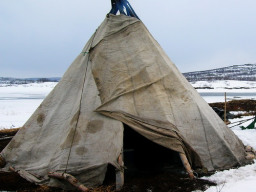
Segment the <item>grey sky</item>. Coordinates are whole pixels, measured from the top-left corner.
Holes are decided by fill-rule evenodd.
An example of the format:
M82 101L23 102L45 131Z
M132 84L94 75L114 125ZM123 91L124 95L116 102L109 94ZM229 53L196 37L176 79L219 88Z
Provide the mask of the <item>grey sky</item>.
M156 0L129 0L138 15L181 72L186 72L247 63L256 63L256 0ZM99 0L95 1L83 0L0 0L0 76L9 77L47 77L62 76L70 64L80 52L83 47L92 34L103 20L110 9L110 0Z

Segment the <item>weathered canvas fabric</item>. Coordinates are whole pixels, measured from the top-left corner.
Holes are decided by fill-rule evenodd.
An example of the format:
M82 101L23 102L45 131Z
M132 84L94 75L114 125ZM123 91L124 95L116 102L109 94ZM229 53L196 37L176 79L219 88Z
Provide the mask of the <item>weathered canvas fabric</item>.
M46 174L53 171L70 173L76 177L84 184L88 186L100 185L104 179L107 165L111 164L120 170L117 159L122 150L123 144L123 122L142 135L156 143L172 150L186 154L193 167L206 167L209 171L228 168L246 163L244 147L242 143L200 96L174 65L140 20L123 15L108 15L60 81L1 154L7 160L6 170L12 165L25 178L36 183L67 188L68 184L49 178Z

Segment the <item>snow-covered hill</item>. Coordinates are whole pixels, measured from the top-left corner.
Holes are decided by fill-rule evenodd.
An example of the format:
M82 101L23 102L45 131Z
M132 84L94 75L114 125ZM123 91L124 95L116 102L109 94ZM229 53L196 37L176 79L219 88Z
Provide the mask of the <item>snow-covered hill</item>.
M219 68L210 70L200 71L190 72L182 74L191 82L196 81L207 81L226 80L231 80L250 81L256 81L256 64L244 64L242 65L235 65L227 67Z

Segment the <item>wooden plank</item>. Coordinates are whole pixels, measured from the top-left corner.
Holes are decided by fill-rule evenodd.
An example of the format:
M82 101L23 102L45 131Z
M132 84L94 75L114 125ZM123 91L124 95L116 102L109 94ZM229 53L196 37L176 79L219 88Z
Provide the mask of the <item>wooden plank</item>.
M65 180L75 187L80 191L84 192L88 192L90 190L82 184L73 176L69 174L65 173L54 172L50 172L49 171L48 176L52 178L61 179Z
M225 97L224 110L224 121L226 125L227 123L227 118L226 120L227 112L226 114L227 108L227 96L225 91Z

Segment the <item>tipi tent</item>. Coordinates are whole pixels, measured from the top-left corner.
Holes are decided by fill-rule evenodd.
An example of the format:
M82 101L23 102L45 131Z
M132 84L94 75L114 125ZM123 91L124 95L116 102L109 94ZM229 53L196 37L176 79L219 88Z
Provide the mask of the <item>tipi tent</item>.
M68 69L61 80L16 135L5 149L1 153L2 158L7 162L2 171L9 171L9 167L13 167L21 176L34 183L66 188L70 185L65 181L49 177L49 172L68 173L74 176L85 186L96 186L102 184L109 163L117 169L122 170L119 160L123 145L123 124L127 125L138 133L157 144L169 149L186 155L192 167L205 168L209 171L228 168L238 165L246 164L244 145L223 122L200 96L174 65L144 25L139 19L121 14L117 15L109 14L90 39L82 51Z

